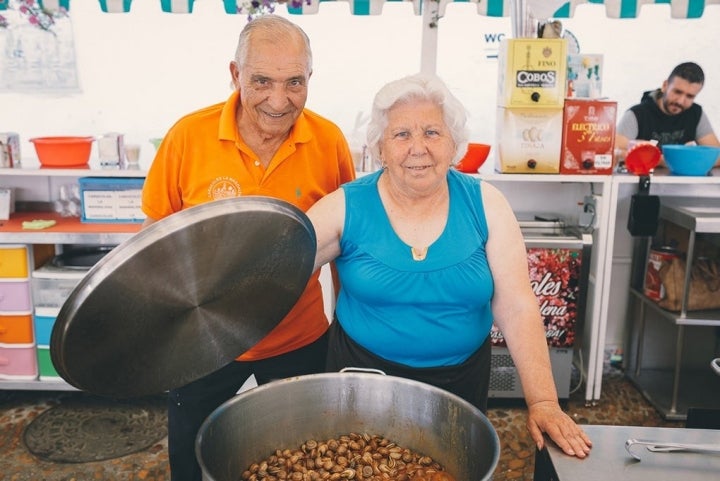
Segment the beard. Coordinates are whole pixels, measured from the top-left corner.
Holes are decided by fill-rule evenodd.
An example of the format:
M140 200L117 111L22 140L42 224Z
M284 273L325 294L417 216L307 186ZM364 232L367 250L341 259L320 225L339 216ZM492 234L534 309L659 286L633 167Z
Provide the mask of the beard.
M666 95L663 93L662 102L663 108L665 112L671 115L677 115L681 113L686 110L683 106L677 103L669 101Z

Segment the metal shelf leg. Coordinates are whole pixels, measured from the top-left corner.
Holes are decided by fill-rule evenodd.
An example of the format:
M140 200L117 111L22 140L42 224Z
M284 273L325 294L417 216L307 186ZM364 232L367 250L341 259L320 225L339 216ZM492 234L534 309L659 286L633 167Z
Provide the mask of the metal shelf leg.
M673 378L672 399L670 408L670 412L674 414L677 413L677 406L678 400L680 379L681 365L683 353L684 337L684 325L679 325L677 329L676 351Z

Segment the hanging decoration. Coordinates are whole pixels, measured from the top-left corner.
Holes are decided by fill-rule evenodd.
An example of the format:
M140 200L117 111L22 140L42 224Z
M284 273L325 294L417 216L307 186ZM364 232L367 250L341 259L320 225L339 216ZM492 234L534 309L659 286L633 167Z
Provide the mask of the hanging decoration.
M42 3L38 0L1 0L3 8L0 17L0 92L45 92L78 91L78 79L73 37L72 26L68 12L64 5L68 1L46 0ZM45 8L50 2L52 8Z
M102 11L106 13L126 13L130 11L132 0L99 0L100 6Z
M195 0L161 0L161 8L163 12L172 13L192 13Z

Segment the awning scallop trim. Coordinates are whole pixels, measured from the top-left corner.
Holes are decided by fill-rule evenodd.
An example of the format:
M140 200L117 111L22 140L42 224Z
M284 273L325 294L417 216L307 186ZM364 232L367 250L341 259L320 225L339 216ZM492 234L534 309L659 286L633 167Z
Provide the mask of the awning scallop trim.
M604 4L607 17L624 19L638 17L644 4L669 4L671 18L690 19L701 18L707 5L720 5L720 0L547 0L527 0L531 13L534 3L542 4L543 9L547 8L548 4L558 6L550 17L555 18L572 18L577 6L585 3L596 4ZM456 2L475 3L478 15L497 17L506 17L510 15L511 3L515 0L300 0L290 1L282 0L290 14L319 14L321 3L341 1L346 2L350 13L354 15L381 15L385 2L411 1L415 15L422 14L423 2L437 2L439 14L444 14L447 4ZM192 13L195 0L158 0L161 10L170 13ZM126 13L131 11L132 0L98 0L102 11L109 13ZM46 10L53 11L62 8L70 11L71 0L35 0ZM237 3L243 3L243 0L216 0L219 7L229 14L237 14ZM9 0L0 0L0 10L7 10Z

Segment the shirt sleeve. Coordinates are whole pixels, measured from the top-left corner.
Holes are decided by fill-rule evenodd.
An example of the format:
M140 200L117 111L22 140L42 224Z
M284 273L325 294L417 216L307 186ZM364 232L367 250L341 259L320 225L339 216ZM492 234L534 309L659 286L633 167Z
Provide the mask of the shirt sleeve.
M627 110L620 119L617 125L616 134L621 135L629 139L636 139L639 131L637 119L633 111L631 110Z
M170 144L172 140L166 138L160 146L147 173L143 187L142 196L142 210L150 219L159 220L182 209L182 202L179 192L178 170L172 161ZM166 137L170 136L169 132Z
M696 139L699 139L708 135L714 133L712 126L707 115L703 109L699 122L697 126L696 133Z

